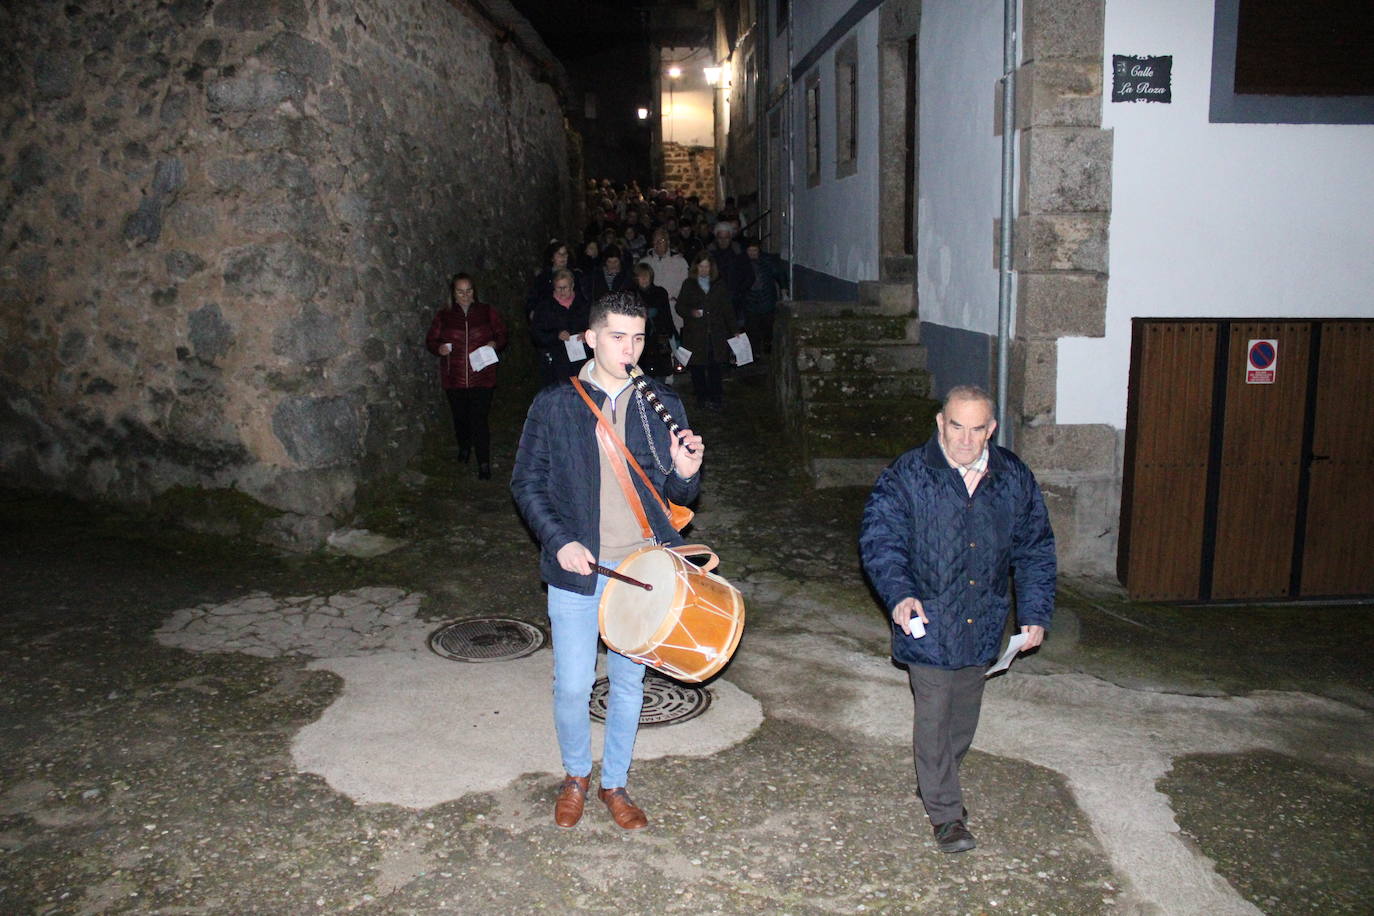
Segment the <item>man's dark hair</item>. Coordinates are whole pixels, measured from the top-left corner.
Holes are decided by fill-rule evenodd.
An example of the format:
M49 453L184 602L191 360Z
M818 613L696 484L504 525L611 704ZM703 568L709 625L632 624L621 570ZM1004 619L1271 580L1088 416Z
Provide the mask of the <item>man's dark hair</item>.
M609 314L615 314L643 319L647 322L647 310L637 295L629 290L607 293L596 300L590 308L589 326L593 328L603 327L607 324Z
M602 250L601 255L603 262L611 257L620 258L622 257L621 252L618 246L613 244L607 246Z

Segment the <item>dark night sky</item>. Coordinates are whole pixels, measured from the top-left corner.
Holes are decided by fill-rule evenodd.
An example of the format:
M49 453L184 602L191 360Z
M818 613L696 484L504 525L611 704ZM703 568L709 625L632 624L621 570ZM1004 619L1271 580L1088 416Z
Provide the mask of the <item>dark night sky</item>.
M585 174L621 180L633 178L646 183L650 177L650 128L634 114L637 106L655 107L651 79L654 63L647 11L652 1L600 0L573 3L568 0L512 0L514 6L528 19L548 47L564 65L576 94L570 106L573 125L582 137ZM595 119L583 117L587 95L595 96Z
M571 2L567 0L512 0L512 4L527 18L553 53L566 63L615 47L632 45L643 46L649 41L643 10L654 4L640 0L592 0L588 2Z

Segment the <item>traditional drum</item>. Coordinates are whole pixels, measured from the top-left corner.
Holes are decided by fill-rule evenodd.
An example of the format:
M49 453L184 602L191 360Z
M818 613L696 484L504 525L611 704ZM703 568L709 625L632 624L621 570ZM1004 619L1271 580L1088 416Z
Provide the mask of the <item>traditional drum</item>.
M741 593L723 578L710 572L718 565L718 556L706 546L693 545L668 548L655 546L642 548L629 555L614 571L630 578L653 586L651 591L613 578L605 585L599 607L599 627L606 646L688 684L703 681L717 673L730 659L742 635L745 613ZM707 565L698 567L683 557L708 555Z

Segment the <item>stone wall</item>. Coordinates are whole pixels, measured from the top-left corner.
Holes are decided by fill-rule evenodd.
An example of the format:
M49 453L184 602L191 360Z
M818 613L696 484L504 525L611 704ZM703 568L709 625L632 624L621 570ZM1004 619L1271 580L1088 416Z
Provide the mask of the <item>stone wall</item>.
M1101 127L1104 0L1029 0L1024 6L1022 61L1016 78L1017 125L1020 129L1020 211L1015 226L1014 264L1017 271L1016 327L1011 363L1009 417L1015 424L1014 447L1035 471L1043 486L1056 533L1061 568L1071 572L1110 576L1115 568L1124 434L1106 424L1058 424L1055 410L1059 337L1101 337L1104 333L1108 274L1107 241L1111 204L1112 134Z
M689 147L673 142L664 142L662 146L663 156L664 184L666 188L674 190L682 187L685 196L697 195L705 206L712 209L716 208L715 193L715 183L716 151L709 147Z
M0 39L0 239L0 482L144 504L186 489L220 494L268 519L256 535L278 543L310 547L350 515L360 483L400 469L417 448L437 388L422 337L454 271L471 271L483 298L510 310L545 241L570 225L567 139L558 97L529 55L495 36L504 33L457 0L131 0L119 3L73 0L9 5Z

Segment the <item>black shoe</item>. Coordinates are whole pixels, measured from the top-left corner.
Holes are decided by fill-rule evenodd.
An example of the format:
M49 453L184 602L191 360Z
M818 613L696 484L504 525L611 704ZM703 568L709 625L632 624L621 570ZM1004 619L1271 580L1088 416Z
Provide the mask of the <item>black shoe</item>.
M461 463L468 463L470 454L470 450L465 447L460 447L458 453L458 461Z
M491 468L489 464L479 464L478 471L478 478L481 480L489 480L492 476Z
M957 853L973 849L976 845L975 839L962 820L957 820L943 824L935 825L933 829L937 847L942 853Z

